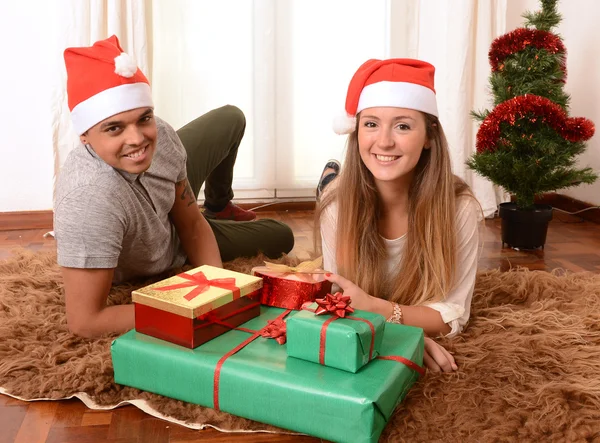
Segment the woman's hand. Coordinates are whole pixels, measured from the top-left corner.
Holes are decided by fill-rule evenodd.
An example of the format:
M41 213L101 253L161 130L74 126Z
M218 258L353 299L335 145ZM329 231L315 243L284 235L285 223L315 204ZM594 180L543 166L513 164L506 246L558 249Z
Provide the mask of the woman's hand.
M352 302L351 305L354 309L372 311L375 305L374 300L375 298L368 294L355 284L349 280L336 274L326 273L325 278L329 281L339 286L344 294L346 296L350 296Z
M451 372L458 369L453 356L443 347L429 337L425 337L424 362L425 366L430 370L434 372Z
M350 297L352 302L351 306L356 309L374 312L379 312L387 318L391 314L387 311L384 315L384 311L390 309L390 303L386 301L372 296L368 294L355 284L349 280L336 274L328 273L324 275L326 279L339 286L345 295ZM425 337L424 358L424 365L430 370L434 372L451 372L458 369L453 356L443 347L429 337Z

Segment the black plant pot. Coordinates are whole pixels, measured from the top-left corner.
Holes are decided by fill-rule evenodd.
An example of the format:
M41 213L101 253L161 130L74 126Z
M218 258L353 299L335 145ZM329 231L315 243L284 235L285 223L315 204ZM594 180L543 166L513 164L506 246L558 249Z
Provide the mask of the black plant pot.
M536 204L533 209L522 210L517 208L516 203L508 202L499 205L499 214L502 221L502 243L514 248L525 249L532 249L543 248L546 240L548 224L552 218L552 213L553 209L551 205Z

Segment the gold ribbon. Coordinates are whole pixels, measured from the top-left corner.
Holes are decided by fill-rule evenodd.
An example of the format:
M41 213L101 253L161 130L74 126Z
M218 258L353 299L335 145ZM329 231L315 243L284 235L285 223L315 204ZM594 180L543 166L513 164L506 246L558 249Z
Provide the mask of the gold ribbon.
M312 261L305 261L301 263L294 267L281 264L277 264L268 262L264 262L269 271L275 272L286 273L311 274L321 274L326 272L321 269L323 262L322 256Z

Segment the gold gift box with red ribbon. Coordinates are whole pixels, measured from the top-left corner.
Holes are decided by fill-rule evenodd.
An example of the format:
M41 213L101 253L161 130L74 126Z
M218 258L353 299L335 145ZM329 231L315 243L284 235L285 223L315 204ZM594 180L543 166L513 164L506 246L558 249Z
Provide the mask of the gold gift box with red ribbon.
M263 283L262 278L205 265L133 291L131 296L135 306L135 329L139 332L190 348L194 348L259 315L260 311L260 294Z

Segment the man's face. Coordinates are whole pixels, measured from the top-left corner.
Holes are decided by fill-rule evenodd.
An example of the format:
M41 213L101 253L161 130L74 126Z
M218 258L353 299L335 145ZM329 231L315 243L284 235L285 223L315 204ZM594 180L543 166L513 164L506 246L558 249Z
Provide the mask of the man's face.
M79 138L85 144L90 144L98 156L112 167L134 174L139 174L147 170L151 164L156 145L157 129L152 108L139 108L111 116L91 128Z

